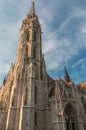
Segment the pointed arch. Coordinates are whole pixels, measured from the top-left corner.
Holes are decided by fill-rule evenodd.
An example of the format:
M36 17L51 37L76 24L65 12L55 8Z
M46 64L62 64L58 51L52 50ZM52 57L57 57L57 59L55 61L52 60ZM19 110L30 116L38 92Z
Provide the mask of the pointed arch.
M64 110L65 113L65 109L66 110L68 106L74 111L74 113L78 114L78 111L76 109L75 104L71 103L73 102L69 102L65 105Z
M68 103L67 103L64 109L64 113L65 123L66 130L78 130L78 126L77 113L78 113L74 105L70 102Z

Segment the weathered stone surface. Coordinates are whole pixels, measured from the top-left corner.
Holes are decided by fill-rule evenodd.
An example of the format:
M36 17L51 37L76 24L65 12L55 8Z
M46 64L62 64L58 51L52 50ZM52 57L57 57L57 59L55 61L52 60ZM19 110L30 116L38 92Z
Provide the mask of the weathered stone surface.
M82 93L84 92L85 94L86 89L82 90L81 88L70 81L70 78L68 74L67 69L65 69L65 80L67 81L64 81L60 78L55 81L48 74L47 76L45 61L44 62L44 57L42 53L42 48L41 41L42 43L41 34L41 29L39 21L37 16L35 13L34 3L32 3L31 9L29 14L27 15L23 21L21 26L19 40L17 52L16 59L14 63L10 68L9 72L7 76L4 80L0 90L0 130L86 130L86 95Z

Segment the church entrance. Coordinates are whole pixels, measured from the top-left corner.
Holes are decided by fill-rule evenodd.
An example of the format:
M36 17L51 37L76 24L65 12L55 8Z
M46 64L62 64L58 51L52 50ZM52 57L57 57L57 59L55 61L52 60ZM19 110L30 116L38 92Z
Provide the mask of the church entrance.
M67 104L67 105L64 112L65 120L65 124L66 130L77 130L77 119L76 112L72 105L71 104Z
M72 121L72 117L68 116L70 117L66 117L66 130L75 130L75 123L73 119Z

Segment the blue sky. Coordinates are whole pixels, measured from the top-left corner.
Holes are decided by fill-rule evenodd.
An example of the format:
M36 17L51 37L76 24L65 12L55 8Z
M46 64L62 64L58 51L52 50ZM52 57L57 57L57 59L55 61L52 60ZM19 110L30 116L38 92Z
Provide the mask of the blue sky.
M86 0L38 0L34 0L35 3L36 13L39 17L40 22L42 26L43 35L42 38L43 53L44 53L47 69L48 74L49 74L55 79L59 76L63 78L64 76L64 62L66 62L66 65L72 81L76 83L79 83L83 81L86 81ZM21 1L15 0L1 0L0 3L0 55L0 85L7 74L9 70L9 68L11 64L14 60L16 55L16 51L18 43L19 31L21 24L22 21L25 17L28 12L29 12L32 0L19 0Z

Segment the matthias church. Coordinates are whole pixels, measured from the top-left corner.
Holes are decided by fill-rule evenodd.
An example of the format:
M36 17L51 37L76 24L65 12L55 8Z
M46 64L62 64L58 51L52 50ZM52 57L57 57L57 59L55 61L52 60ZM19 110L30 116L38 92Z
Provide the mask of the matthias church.
M12 64L9 70L8 74L4 80L0 88L0 130L86 130L86 82L80 83L81 84L76 84L72 82L69 74L66 67L64 67L64 79L58 78L55 80L47 74L45 61L42 52L42 38L41 34L42 32L41 27L38 16L36 15L34 2L33 1L31 7L30 11L22 22L21 28L20 28L17 52L14 64Z

